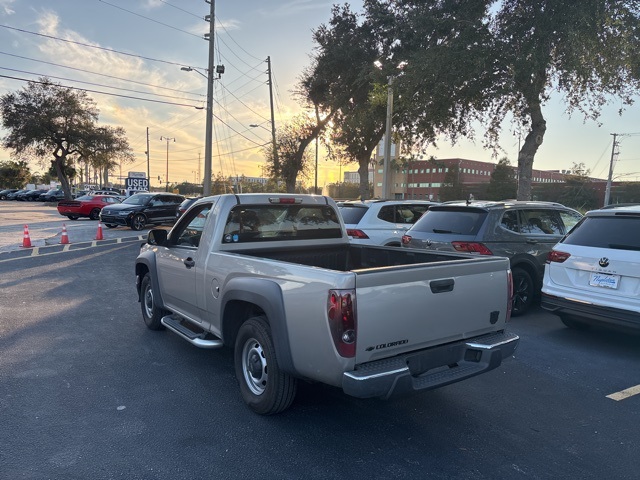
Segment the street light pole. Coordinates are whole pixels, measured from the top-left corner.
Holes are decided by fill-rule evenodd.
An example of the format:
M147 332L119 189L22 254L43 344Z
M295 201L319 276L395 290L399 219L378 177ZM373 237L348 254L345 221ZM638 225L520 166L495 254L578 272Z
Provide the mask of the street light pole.
M169 155L169 143L171 140L176 141L176 139L174 138L165 137L161 136L159 140L166 140L167 144L166 151L166 164L165 185L165 191L169 192L168 191L168 177Z
M213 109L213 95L214 69L214 43L215 21L215 0L210 0L210 13L208 17L209 23L209 31L208 38L209 42L208 61L207 84L207 96L206 123L204 163L203 196L209 196L211 192L212 160L212 131Z
M389 76L387 92L387 103L386 126L384 146L383 169L382 194L382 199L388 199L391 192L390 186L391 182L390 160L391 154L391 136L392 124L393 102L393 86L394 76Z

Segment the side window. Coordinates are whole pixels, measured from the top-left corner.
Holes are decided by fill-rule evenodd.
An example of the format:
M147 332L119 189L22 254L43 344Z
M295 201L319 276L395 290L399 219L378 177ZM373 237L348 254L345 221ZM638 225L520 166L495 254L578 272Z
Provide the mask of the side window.
M380 210L378 214L378 218L384 221L391 223L395 223L395 207L390 205L386 206L383 206Z
M185 216L171 233L170 244L185 247L198 248L202 233L211 208L211 204L203 204L192 210Z
M521 229L522 233L546 235L562 235L562 228L559 216L557 214L554 210L521 210L522 218Z
M580 220L582 216L576 212L568 211L560 211L559 214L561 219L564 226L564 233L568 233Z
M397 219L396 223L412 224L415 223L416 218L413 212L410 208L410 206L400 205L398 207L397 205L396 218Z
M503 215L501 222L501 226L507 230L512 231L510 232L520 233L520 230L517 215L517 210L506 210Z

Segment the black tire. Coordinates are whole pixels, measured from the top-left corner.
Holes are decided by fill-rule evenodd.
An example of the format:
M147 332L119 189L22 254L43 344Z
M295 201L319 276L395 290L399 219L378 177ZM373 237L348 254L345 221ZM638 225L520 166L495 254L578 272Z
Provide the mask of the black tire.
M115 224L105 224L106 227L112 229L110 228L115 228L119 225Z
M165 328L161 322L162 317L168 314L168 311L158 307L155 301L150 273L146 273L141 282L141 307L143 319L147 327L151 330L161 330Z
M560 319L564 325L571 329L580 330L584 331L590 329L591 326L588 324L567 316L565 315L560 315Z
M95 208L93 209L92 209L89 216L90 220L99 220L100 210L99 208Z
M139 231L143 229L145 227L146 223L146 219L144 215L140 214L135 214L131 220L131 226L130 224L131 229L135 231Z
M281 371L278 364L269 324L264 316L249 318L240 328L235 342L234 355L235 372L243 399L250 409L259 414L266 415L272 415L283 411L289 407L293 401L297 391L297 380L290 375Z
M75 215L68 215L68 217L69 219L74 221L78 219L79 217Z
M513 293L512 316L520 316L527 312L533 303L535 292L535 288L533 280L530 274L526 270L519 268L512 268L513 282Z

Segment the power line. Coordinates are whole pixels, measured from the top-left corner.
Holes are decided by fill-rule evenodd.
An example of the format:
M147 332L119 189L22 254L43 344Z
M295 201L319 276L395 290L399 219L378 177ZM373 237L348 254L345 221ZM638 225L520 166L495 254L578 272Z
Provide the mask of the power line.
M0 25L0 27L34 35L59 41L73 44L109 52L132 57L155 62L178 66L183 66L183 64L139 55L123 52L113 49L88 44L81 42L65 39L53 36L30 31L13 27L6 25ZM204 67L196 67L198 68L205 69Z

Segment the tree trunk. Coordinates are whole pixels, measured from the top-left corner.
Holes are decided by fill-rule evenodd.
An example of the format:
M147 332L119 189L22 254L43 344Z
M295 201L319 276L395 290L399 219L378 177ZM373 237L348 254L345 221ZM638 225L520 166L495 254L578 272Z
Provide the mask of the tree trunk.
M525 139L524 143L519 153L518 160L518 177L517 200L531 200L531 195L532 169L535 155L543 140L546 129L546 122L542 114L542 111L539 103L534 103L529 109L531 121L531 128Z
M371 156L370 152L364 157L358 159L359 165L358 171L360 179L359 188L359 195L361 201L367 200L370 198L369 185L369 178L368 174Z
M63 191L65 195L65 199L70 199L72 198L69 181L66 176L64 171L65 161L65 157L56 157L53 161L58 179L60 181Z

